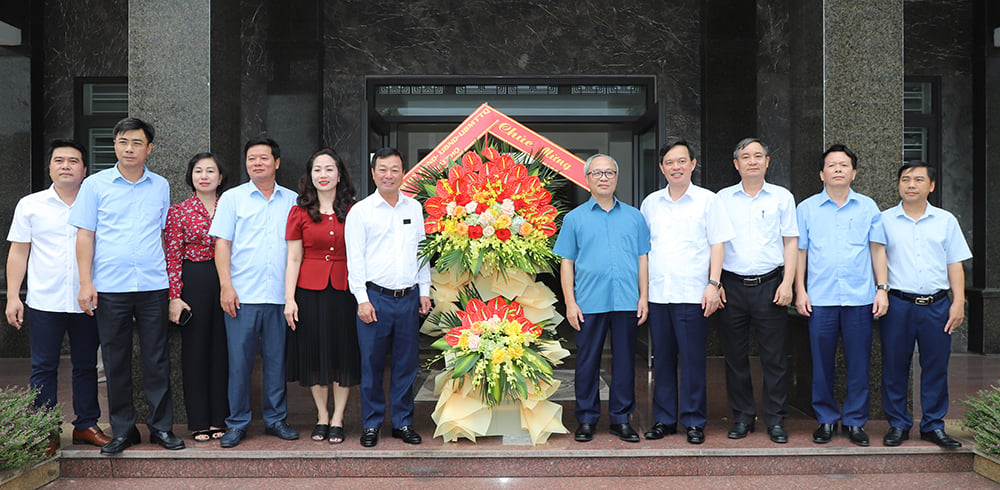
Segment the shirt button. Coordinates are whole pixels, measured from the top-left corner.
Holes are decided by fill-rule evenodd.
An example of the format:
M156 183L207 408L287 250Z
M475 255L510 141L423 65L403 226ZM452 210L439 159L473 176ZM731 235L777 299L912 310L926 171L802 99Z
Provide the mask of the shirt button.
M329 250L332 251L334 250L334 247L330 247Z
M331 236L334 235L334 231L330 231L329 233Z

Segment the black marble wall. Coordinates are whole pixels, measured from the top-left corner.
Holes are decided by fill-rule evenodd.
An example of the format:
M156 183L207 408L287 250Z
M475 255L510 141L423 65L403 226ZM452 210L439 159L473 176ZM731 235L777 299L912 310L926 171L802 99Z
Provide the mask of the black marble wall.
M368 129L360 126L364 97L364 76L395 74L420 75L540 75L651 74L657 76L657 97L664 103L666 120L665 136L701 142L700 2L693 0L627 0L611 3L593 1L563 2L522 1L500 2L481 0L451 1L356 1L324 2L323 69L323 140L337 149L353 166L353 174L359 176L364 163L358 152Z

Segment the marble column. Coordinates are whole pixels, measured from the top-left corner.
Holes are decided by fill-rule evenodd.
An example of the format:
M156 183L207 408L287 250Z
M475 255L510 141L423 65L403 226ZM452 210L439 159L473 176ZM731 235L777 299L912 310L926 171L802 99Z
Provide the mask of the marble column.
M1000 48L994 40L994 30L1000 27L1000 7L992 0L976 0L975 46L973 53L974 78L973 95L973 148L973 219L974 225L972 286L968 291L969 317L969 351L984 353L1000 353L1000 255L995 244L1000 243L1000 230L996 217L1000 212L1000 200L990 196L1000 185L1000 172L995 171L1000 163Z
M0 230L9 230L14 209L19 199L31 191L31 172L27 171L31 157L31 59L11 48L0 47L0 94L0 115L0 149L0 168L9 178L0 179L0 208L6 211L0 215ZM0 357L27 357L29 353L28 346L28 328L18 330L8 327L5 321L0 333ZM0 254L5 265L9 246L5 239L0 246ZM6 292L6 273L0 270L4 280L0 285ZM6 307L6 294L0 297L0 306Z
M151 123L155 128L154 146L147 163L148 168L170 181L172 202L176 203L191 194L184 181L187 160L194 154L210 148L211 66L211 0L181 0L170 2L151 0L128 0L128 48L129 114ZM186 422L181 379L180 334L176 326L170 326L171 389L174 402L175 423ZM138 410L137 419L143 421L148 410L142 388L141 355L136 336L133 359L134 399Z
M822 150L835 143L845 143L859 155L858 176L853 185L854 190L871 197L884 209L896 203L895 173L901 161L903 117L902 108L903 78L903 0L877 0L861 3L850 0L804 0L790 3L791 104L792 154L791 180L793 193L799 201L823 188L818 176ZM811 411L811 362L805 318L795 317L793 321L791 340L795 374L789 402L799 409ZM884 418L881 406L881 354L878 327L876 323L871 354L871 418ZM842 399L845 389L842 376L838 376L836 391L838 399ZM845 372L841 353L838 357L838 373Z

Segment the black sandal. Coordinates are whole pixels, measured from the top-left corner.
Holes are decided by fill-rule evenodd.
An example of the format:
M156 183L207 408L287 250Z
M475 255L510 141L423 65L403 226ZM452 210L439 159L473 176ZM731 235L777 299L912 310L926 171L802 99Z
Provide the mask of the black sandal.
M343 427L337 426L331 426L329 429L328 440L330 444L340 444L344 441L345 435Z
M327 438L330 431L330 426L327 424L316 424L311 434L311 439L316 442L321 442Z

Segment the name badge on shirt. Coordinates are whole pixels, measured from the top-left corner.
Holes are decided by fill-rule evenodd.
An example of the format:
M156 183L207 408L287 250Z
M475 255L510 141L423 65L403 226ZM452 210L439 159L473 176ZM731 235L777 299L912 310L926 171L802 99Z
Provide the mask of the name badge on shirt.
M403 224L406 225L410 224L411 223L411 219L407 218L403 220Z

